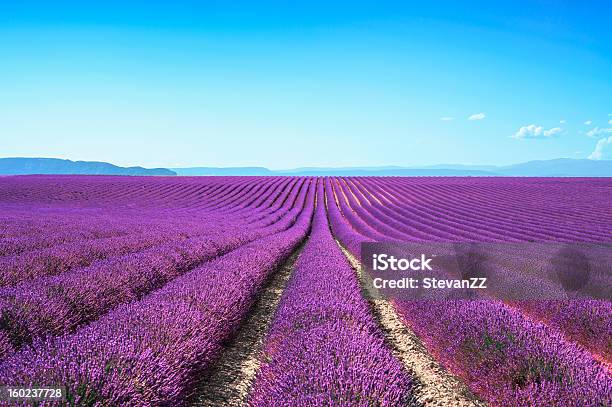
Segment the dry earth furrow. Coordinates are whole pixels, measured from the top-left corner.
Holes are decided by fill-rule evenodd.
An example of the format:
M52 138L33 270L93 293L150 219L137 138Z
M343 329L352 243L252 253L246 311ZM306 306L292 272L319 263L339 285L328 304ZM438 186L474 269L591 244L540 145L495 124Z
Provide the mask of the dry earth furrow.
M303 242L280 268L271 276L268 283L262 291L239 330L231 342L227 344L223 354L201 379L200 383L190 404L194 406L225 406L236 407L245 405L251 386L260 367L260 358L267 333L284 290L292 273L294 265L303 247Z
M338 242L337 242L355 271L376 319L378 320L387 341L394 354L411 374L416 382L414 391L416 400L426 406L438 406L442 407L453 406L486 406L486 404L471 393L464 383L441 366L432 356L420 340L402 321L390 302L383 299L376 299L367 294L364 285L364 278L359 260L355 257Z

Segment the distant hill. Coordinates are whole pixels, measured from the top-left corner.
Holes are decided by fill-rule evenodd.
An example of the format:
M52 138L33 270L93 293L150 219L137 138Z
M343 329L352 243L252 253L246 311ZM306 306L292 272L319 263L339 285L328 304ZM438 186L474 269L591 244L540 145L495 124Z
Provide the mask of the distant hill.
M277 175L272 171L263 167L194 167L190 168L173 168L172 171L181 176L236 176L249 175L254 176Z
M496 175L490 172L474 169L416 168L408 168L392 166L385 167L342 167L338 168L328 167L307 167L285 170L271 170L264 167L204 167L182 168L171 168L180 176L292 176L487 176Z
M552 177L612 177L612 160L560 159L533 161L507 166L444 164L428 166L402 167L398 166L363 167L307 167L284 170L273 170L263 167L198 167L166 169L162 168L148 169L140 167L121 167L104 162L75 161L49 158L0 158L0 175L51 174L125 175L204 176L267 176L280 175L303 176L529 176Z
M537 176L560 177L564 176L579 177L608 177L612 176L612 160L567 159L567 158L560 159L533 161L503 167L499 167L494 171L500 175L513 176Z
M51 158L0 158L0 175L17 175L40 174L63 174L86 175L118 175L141 176L173 176L177 174L170 170L163 168L148 169L140 167L122 167L104 162L75 161Z
M438 168L432 169L424 168L380 167L352 168L310 168L282 171L276 171L274 175L297 175L320 176L491 176L496 174L487 171L467 169L452 169Z
M494 172L498 167L491 165L476 165L454 164L436 164L438 165L433 165L418 167L414 168L429 169L436 169L457 170L479 170L489 172Z
M212 167L190 168L172 168L180 175L240 175L244 176L269 175L346 176L529 176L552 177L612 177L612 160L564 159L533 161L507 166L443 164L428 166L405 167L395 166L365 167L307 167L285 170L271 170L261 167L243 167L221 168Z

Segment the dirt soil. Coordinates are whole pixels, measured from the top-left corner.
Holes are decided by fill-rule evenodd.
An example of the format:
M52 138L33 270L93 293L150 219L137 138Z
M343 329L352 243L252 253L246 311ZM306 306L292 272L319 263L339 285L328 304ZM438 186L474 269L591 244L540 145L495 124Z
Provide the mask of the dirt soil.
M402 363L406 369L416 381L415 392L416 400L426 406L486 406L486 404L471 393L464 383L441 366L431 355L419 339L401 320L392 303L384 299L375 299L366 295L372 310L382 329L386 339L394 354ZM338 242L340 247L355 271L363 288L364 278L359 260L348 251Z
M259 296L233 340L227 344L223 354L211 369L202 378L191 405L196 406L241 406L245 405L252 385L260 366L260 359L266 335L273 319L282 294L292 273L294 264L303 248L302 244L289 258L280 269L273 274Z

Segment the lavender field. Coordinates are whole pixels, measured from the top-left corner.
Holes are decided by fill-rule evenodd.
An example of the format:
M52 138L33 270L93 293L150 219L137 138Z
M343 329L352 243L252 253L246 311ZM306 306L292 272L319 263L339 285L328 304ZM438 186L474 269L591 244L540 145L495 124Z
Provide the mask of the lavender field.
M612 303L610 299L569 297L514 302L494 297L440 301L369 298L359 260L361 242L454 242L599 244L612 242L612 180L608 178L384 177L166 177L60 176L0 176L0 386L65 386L65 400L56 404L94 406L248 405L253 406L612 406ZM507 278L524 278L544 254L524 255L524 274ZM536 285L547 291L562 290L554 281L538 280Z

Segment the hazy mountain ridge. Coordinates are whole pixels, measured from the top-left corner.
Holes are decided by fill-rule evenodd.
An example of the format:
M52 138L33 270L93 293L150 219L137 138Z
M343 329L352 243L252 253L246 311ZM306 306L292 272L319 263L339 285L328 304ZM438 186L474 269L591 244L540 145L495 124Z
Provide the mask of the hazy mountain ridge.
M501 175L514 176L574 176L597 177L608 177L612 176L612 160L567 159L542 160L532 161L508 166L500 167L495 171Z
M560 159L532 161L508 166L445 164L422 166L339 167L306 167L283 170L273 170L263 167L213 167L165 168L121 167L105 162L75 161L51 158L0 158L0 175L59 174L92 175L169 176L264 176L281 175L304 176L528 176L551 177L612 177L612 160Z
M233 176L250 175L254 176L273 175L278 175L275 172L264 167L191 167L189 168L173 168L172 171L181 176Z
M243 167L221 168L211 167L189 168L172 168L180 175L294 175L327 176L528 176L551 177L612 177L612 160L562 159L532 161L506 166L453 164L442 164L426 166L405 166L355 167L306 167L284 170L271 170L260 167ZM257 168L256 172L250 169Z
M121 167L106 162L86 161L74 161L62 159L50 158L0 158L0 175L19 175L42 174L63 174L86 175L118 175L141 176L173 176L177 173L165 168L159 168L149 169L141 167Z
M496 175L485 171L475 170L460 170L450 169L402 168L380 168L373 167L369 168L344 168L340 169L334 168L323 168L299 170L276 171L274 175L288 175L329 176L489 176Z

